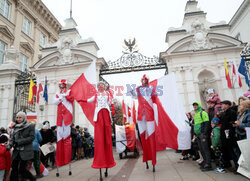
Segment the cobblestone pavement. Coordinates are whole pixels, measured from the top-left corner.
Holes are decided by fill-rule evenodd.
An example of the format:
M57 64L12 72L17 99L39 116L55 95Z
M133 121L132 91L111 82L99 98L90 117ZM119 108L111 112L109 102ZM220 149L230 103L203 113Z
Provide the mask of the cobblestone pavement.
M172 150L166 150L168 151L157 152L157 160L156 171L154 174L152 171L152 166L149 162L149 169L147 170L144 163L142 163L142 154L139 159L132 158L128 159L119 159L118 154L113 154L117 164L114 168L109 169L109 176L103 180L106 181L147 181L215 181L247 181L248 179L238 174L235 174L231 172L224 173L216 173L213 171L206 172L202 172L199 168L198 164L194 161L190 160L180 161L180 154L176 153ZM56 169L50 170L49 176L41 178L39 181L56 180L61 180L66 181L70 180L77 181L99 181L99 170L91 168L91 166L93 159L84 160L76 161L72 163L72 176L68 176L68 166L61 167L59 170L60 176L56 178Z

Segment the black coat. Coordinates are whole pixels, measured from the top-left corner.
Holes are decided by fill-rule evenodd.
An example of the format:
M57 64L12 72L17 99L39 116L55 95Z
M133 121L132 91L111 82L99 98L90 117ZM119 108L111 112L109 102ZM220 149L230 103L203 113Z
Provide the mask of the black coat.
M27 120L25 120L26 122L22 127L18 128L16 128L14 124L13 129L10 140L9 148L15 147L14 148L12 156L12 160L14 160L19 153L21 159L24 160L29 160L33 159L34 155L33 154L33 141L35 138L35 124L31 123L28 123Z
M57 141L55 140L57 139L55 134L51 129L47 129L49 130L45 132L45 130L44 132L42 128L40 131L42 138L42 142L40 144L41 146L50 142L52 143Z
M77 135L76 129L75 128L71 128L71 137L72 143L72 147L76 147L77 145L76 141Z
M233 127L234 122L237 120L237 107L234 106L229 108L221 114L219 118L220 118L221 128L221 140L226 139L225 130L229 130L229 138L227 139L232 140L236 140L235 133L235 127Z

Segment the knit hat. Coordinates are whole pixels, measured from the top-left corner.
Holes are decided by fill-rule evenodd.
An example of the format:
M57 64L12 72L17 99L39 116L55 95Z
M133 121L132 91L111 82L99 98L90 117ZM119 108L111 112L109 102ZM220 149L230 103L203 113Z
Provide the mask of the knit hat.
M220 119L218 118L213 118L211 122L215 124L215 125L219 125L220 121Z
M214 89L208 89L207 92L207 94L215 93Z
M16 117L20 117L24 119L26 119L26 113L25 113L21 111L19 111L16 115Z
M8 141L8 137L5 135L1 135L0 138L0 143L6 143Z

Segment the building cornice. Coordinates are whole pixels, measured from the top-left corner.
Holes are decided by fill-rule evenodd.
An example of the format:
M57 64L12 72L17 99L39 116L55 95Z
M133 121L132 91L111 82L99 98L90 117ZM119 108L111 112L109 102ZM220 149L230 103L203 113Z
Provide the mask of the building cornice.
M250 4L250 0L244 0L243 2L238 9L232 18L229 22L228 24L231 26L233 26L244 12Z

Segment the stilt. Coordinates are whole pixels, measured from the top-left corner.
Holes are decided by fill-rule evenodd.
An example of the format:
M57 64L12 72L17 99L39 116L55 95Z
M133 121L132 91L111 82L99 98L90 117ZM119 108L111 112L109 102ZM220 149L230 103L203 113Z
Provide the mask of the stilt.
M153 172L155 172L155 165L153 165Z
M106 168L105 175L105 177L108 177L108 168Z
M59 169L57 165L56 169L57 169L56 177L59 177Z
M69 163L69 175L72 175L71 168L71 163Z
M146 169L149 169L149 166L147 160L146 163Z
M100 170L100 181L103 181L102 174L101 168Z

